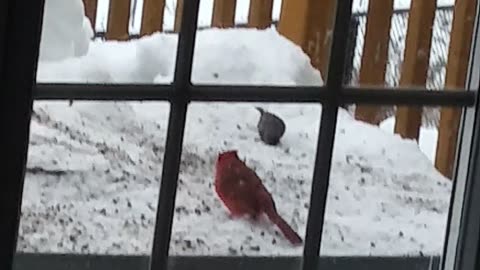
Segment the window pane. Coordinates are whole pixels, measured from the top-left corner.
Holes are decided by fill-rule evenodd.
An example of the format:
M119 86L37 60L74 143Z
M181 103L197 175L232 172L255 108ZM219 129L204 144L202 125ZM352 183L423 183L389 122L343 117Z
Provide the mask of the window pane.
M337 125L328 194L326 215L321 252L321 256L357 256L404 257L396 263L412 263L420 257L431 256L437 257L442 256L452 187L451 172L454 163L456 130L441 121L435 122L434 108L424 108L424 117L411 113L407 119L401 115L391 116L380 122L379 126L367 124L356 120L350 112L340 110ZM414 112L422 108L407 107L399 107L398 111L407 110ZM416 124L420 124L418 138L412 136ZM442 107L444 116L452 111ZM424 269L430 269L427 259Z
M31 125L30 141L17 249L18 252L82 254L111 255L149 255L151 251L165 143L169 105L165 102L151 102L147 103L131 102L54 102L35 102Z
M297 85L318 86L323 85L323 79L318 67L327 65L327 58L330 47L322 44L321 39L328 38L328 29L333 21L334 1L328 1L330 6L326 9L318 9L318 1L308 1L299 4L307 6L303 9L291 9L292 4L297 5L296 1L266 1L245 1L216 1L200 0L199 28L194 53L192 81L195 84L273 85L278 86L293 86ZM299 34L304 24L315 25L305 37ZM322 14L310 14L307 10L316 10ZM315 20L324 16L325 20L319 23ZM209 14L207 21L203 16ZM207 8L210 12L203 13Z
M458 1L455 6L453 1L410 1L391 0L387 1L370 1L368 8L366 3L353 17L359 21L353 58L353 68L346 74L353 79L345 81L349 86L360 87L380 87L423 88L431 90L449 90L465 88L465 81L469 59L476 7L476 1ZM355 2L367 2L359 0Z
M302 256L303 244L298 241L298 236L304 241L310 195L312 173L319 126L320 106L300 104L248 103L219 103L193 103L189 107L180 174L177 192L170 255L267 256ZM278 213L293 230L290 234L291 243L265 214L270 213L274 219L278 218L270 211L269 196L273 198ZM240 176L227 177L231 173L235 173L236 169L229 166L231 160L241 169ZM235 154L225 153L236 149L238 158L257 174L258 178L235 158ZM267 191L250 185L259 181L263 184ZM236 206L251 202L255 203L244 208ZM245 180L247 192L240 192ZM263 118L256 107L264 110ZM229 197L230 190L233 194L239 198ZM219 177L216 181L217 171Z
M68 1L46 1L42 32L37 80L42 83L133 83L146 84L171 82L173 76L177 43L177 35L170 33L160 33L156 31L152 35L144 33L142 38L138 40L138 34L140 30L139 21L142 17L142 9L141 4L133 11L133 5L138 1L98 1L98 6L92 1L72 0ZM128 3L132 3L132 14L129 16L130 8ZM83 2L87 3L85 14ZM95 22L95 28L91 23ZM85 17L90 14L90 18Z

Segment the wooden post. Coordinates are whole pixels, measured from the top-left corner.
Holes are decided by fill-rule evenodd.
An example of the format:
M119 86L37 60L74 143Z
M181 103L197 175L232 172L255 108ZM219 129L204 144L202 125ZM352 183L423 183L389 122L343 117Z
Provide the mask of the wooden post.
M280 18L278 28L280 33L302 48L310 58L313 66L319 69L323 78L327 78L327 71L332 39L335 13L336 4L336 0L283 0L282 2Z
M129 36L129 32L128 27L130 15L130 0L111 0L109 6L109 11L107 27L106 40L128 40Z
M144 0L143 5L142 18L141 29L140 34L141 36L150 35L155 32L163 31L163 23L165 4L165 0Z
M97 0L83 0L83 1L85 12L86 17L88 17L94 30L95 33L96 18L97 8Z
M427 73L429 66L429 62L433 24L436 10L436 0L412 0L408 23L408 28L406 38L406 46L403 65L402 66L402 72L399 85L402 87L421 87L426 85ZM422 107L412 107L398 106L396 114L395 133L399 134L404 138L414 139L418 140L420 127L421 127Z
M178 33L179 32L180 32L182 20L182 16L184 3L184 0L177 0L175 15L174 28L174 32Z
M475 17L477 0L457 0L454 9L451 35L446 73L445 92L450 88L464 88L466 81ZM441 109L441 116L439 126L439 132L437 144L435 166L443 175L449 178L452 178L453 168L457 147L457 138L462 109L446 108Z
M361 67L359 77L359 82L360 86L385 86L385 75L388 58L388 51L390 36L391 19L393 14L394 0L370 0L368 9L364 47L362 57ZM380 116L381 112L380 107L373 106L360 105L356 107L355 116L356 119L377 125L383 120Z
M255 28L263 29L267 28L272 24L272 20L273 0L251 0L250 2L248 18L248 27Z
M222 28L226 28L233 27L235 23L236 0L214 0L213 7L213 11L211 25L213 27Z

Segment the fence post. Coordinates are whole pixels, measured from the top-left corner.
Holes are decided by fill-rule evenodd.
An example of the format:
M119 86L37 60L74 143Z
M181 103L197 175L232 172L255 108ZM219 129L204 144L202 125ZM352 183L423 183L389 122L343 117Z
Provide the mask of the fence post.
M128 40L129 36L129 32L128 27L130 15L130 0L111 0L109 4L109 11L107 27L106 40Z
M402 87L414 87L425 86L427 77L427 72L429 67L429 63L433 25L436 9L436 0L412 0L408 20L408 26L406 38L406 45L401 76L399 84ZM414 139L418 140L422 116L422 107L418 106L414 107L398 106L396 114L395 133L400 134L402 138Z
M213 11L211 25L213 27L222 28L226 28L233 27L235 23L234 20L235 18L236 0L214 0L213 7Z
M272 24L272 20L273 0L251 0L250 2L248 18L248 27L255 28L263 29L267 28Z
M177 0L175 12L174 28L174 32L178 33L179 32L180 32L182 20L182 16L184 3L184 0Z
M464 88L466 81L474 25L477 0L457 0L454 7L453 18L446 73L445 86L445 92L450 88ZM449 178L452 178L453 168L457 146L457 138L461 113L461 109L453 108L442 108L440 121L438 131L438 138L436 152L435 166L443 175Z
M90 20L92 27L95 33L96 20L97 6L97 0L83 0L83 1L85 12L86 17Z
M394 0L370 0L368 8L368 12L366 18L366 28L362 58L359 77L359 82L360 86L384 86L386 69L388 58L388 52L390 37L391 21L393 13ZM381 107L377 106L359 105L355 111L355 119L377 125L383 120L381 117Z
M158 32L163 31L163 20L164 16L165 0L144 0L143 4L142 17L140 36L150 35L154 33L154 32Z
M310 58L313 66L319 69L323 78L327 78L327 70L330 53L330 47L332 39L336 2L335 0L282 0L280 19L278 25L278 32L302 48Z

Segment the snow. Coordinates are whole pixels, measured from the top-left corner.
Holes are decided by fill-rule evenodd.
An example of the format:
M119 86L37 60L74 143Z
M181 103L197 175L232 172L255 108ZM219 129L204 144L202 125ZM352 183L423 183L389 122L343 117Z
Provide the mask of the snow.
M116 254L148 254L151 250L170 104L166 102L78 102L38 101L34 104L18 246L19 251ZM304 238L305 233L321 106L309 104L241 103L209 103L195 102L189 105L178 187L170 253L174 255L302 255L302 247L293 248L266 219L253 224L246 219L231 220L213 190L214 161L220 151L236 148L249 166L255 169L274 198L280 215ZM441 254L451 191L451 182L434 169L431 152L435 133L423 130L420 145L392 134L393 121L389 119L379 127L356 121L346 110L340 110L338 120L321 251L323 255L398 255ZM301 85L323 85L321 74L310 66L307 56L299 48L277 33L273 27L265 30L240 29L198 31L192 75L194 83ZM84 55L53 61L40 60L37 82L121 83L164 83L172 81L177 39L175 34L159 33L129 42L110 42L92 41ZM253 106L261 106L278 115L286 122L287 130L279 146L267 146L260 141L256 129L259 115Z
M420 129L420 134L418 144L422 152L426 155L429 160L433 163L435 162L436 148L438 137L438 131L435 126L431 126L427 127L423 126ZM381 129L385 131L393 134L395 123L395 117L390 117L385 120L379 125Z
M85 17L84 8L82 0L45 0L42 36L42 42L40 48L40 53L39 57L41 61L55 60L60 60L71 57L77 57L85 55L88 51L90 40L94 34L89 18ZM59 24L58 20L59 17L63 18Z

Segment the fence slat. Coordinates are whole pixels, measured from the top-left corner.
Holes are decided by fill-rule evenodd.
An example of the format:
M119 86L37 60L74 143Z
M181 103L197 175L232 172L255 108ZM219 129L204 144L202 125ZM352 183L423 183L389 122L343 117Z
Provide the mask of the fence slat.
M129 40L129 34L128 27L130 16L130 0L111 0L109 4L109 11L107 27L106 38L108 40Z
M177 0L176 8L175 11L174 30L176 33L180 32L182 20L182 16L184 3L184 0Z
M399 84L401 87L422 86L426 85L427 74L429 63L433 24L436 8L436 0L412 0L408 21L408 28L406 38L406 45L401 76ZM399 134L404 138L414 139L418 140L419 136L419 130L421 126L422 112L422 107L411 107L399 106L396 113L395 133Z
M234 20L235 18L236 0L215 0L213 6L213 11L211 25L212 27L225 28L233 27L235 23Z
M477 1L475 0L457 0L454 9L451 36L448 54L448 59L446 71L445 87L452 89L465 87L472 39ZM435 166L444 176L452 178L453 168L457 146L457 137L461 115L461 109L443 108L441 111L441 116L439 124L439 130L436 152Z
M394 0L370 0L368 9L366 25L365 40L359 77L359 85L385 86L385 75L388 58L388 50L390 35L391 21L393 14ZM381 110L378 106L364 106L356 106L355 115L355 119L378 125L382 121Z
M163 23L165 4L165 0L144 0L143 5L142 18L141 29L140 34L141 36L150 35L155 32L163 31Z
M97 6L97 0L83 0L83 2L85 10L85 14L90 21L93 29L94 29L94 33L95 31L96 20Z
M251 0L249 8L248 21L248 26L254 28L263 29L268 28L272 24L272 20L273 0Z
M327 69L330 52L330 48L332 40L332 29L334 22L336 0L283 0L282 2L280 18L278 28L280 33L302 48L310 58L313 66L319 69L323 78L327 78Z

